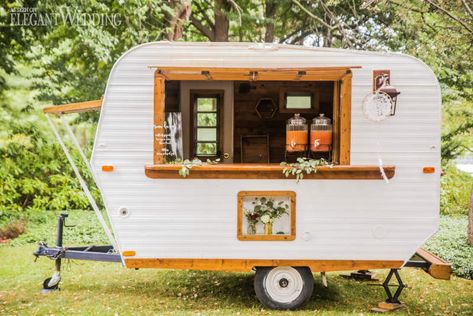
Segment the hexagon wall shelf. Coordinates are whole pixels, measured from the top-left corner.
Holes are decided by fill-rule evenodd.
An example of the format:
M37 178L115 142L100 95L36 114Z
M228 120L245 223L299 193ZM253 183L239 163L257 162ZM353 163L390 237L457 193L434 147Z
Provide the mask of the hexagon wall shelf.
M258 101L255 108L256 112L261 119L268 119L272 118L275 114L277 110L277 107L273 99L269 98L262 98L258 100Z

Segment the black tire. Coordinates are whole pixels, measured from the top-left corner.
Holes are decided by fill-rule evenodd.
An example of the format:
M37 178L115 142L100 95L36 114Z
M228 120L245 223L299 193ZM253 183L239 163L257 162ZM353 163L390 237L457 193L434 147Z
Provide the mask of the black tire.
M56 285L50 286L48 285L51 279L51 277L48 278L43 281L43 289L48 290L57 290L59 288L59 284L54 284Z
M286 310L296 309L302 306L311 298L314 287L314 280L310 268L306 267L257 267L254 282L254 287L257 298L264 306L271 309ZM288 279L284 273L288 273ZM290 288L291 284L295 288Z

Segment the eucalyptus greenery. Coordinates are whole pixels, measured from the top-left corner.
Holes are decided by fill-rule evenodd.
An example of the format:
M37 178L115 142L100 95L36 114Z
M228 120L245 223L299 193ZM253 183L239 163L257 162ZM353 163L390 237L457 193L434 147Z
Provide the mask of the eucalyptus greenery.
M288 214L289 204L282 201L276 202L273 198L263 197L256 197L252 203L254 206L253 213L257 215L257 220L260 220L263 224L271 223L285 214Z
M303 157L299 157L296 161L298 162L293 163L281 162L281 166L286 166L282 171L286 178L292 175L296 177L297 183L304 178L304 174L309 174L316 173L319 166L328 166L332 167L333 165L328 163L325 159L321 158L322 159L311 159Z
M208 159L204 162L202 161L198 158L191 159L193 160L185 159L186 160L177 159L174 161L169 163L169 164L173 164L180 165L181 167L178 172L180 176L185 178L189 175L190 171L194 166L213 165L220 163L220 159L218 158L214 160Z

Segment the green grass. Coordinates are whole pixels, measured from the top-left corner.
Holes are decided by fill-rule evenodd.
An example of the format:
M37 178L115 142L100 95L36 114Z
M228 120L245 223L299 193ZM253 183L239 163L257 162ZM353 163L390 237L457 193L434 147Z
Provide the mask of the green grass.
M130 271L119 264L76 261L65 261L62 277L61 291L45 295L40 293L42 281L53 273L54 262L42 257L34 264L32 253L35 247L32 243L44 239L50 244L54 243L56 217L58 212L29 213L27 232L11 242L0 247L0 315L106 315L207 314L275 315L281 313L263 309L253 293L253 273L204 272L144 269ZM455 277L450 281L435 280L421 270L403 269L401 275L410 288L406 289L401 297L408 307L395 314L430 315L473 315L473 281ZM319 274L315 275L315 292L309 304L299 311L284 314L360 315L368 313L369 309L385 298L382 288L344 279L332 272L328 277L330 287L324 288L321 284ZM426 244L429 249L450 261L460 276L473 260L473 247L466 245L466 216L460 217L442 217L439 232ZM104 244L106 240L93 212L71 211L66 223L78 225L72 228L67 228L64 241L67 245L90 244ZM387 270L377 271L381 280L385 277Z
M47 294L40 294L41 282L53 272L53 261L43 258L34 263L32 253L35 247L31 245L13 247L5 245L0 247L0 274L2 278L0 285L0 315L114 315L203 314L277 315L281 313L263 309L253 294L253 273L194 272L190 271L158 270L131 270L114 263L79 262L65 263L62 278L61 291ZM407 308L395 314L454 315L473 315L473 281L453 277L451 281L434 280L423 271L405 269L400 273L410 288L406 289L402 296ZM326 315L357 315L368 313L369 309L384 299L382 288L344 279L336 273L328 274L329 288L324 288L321 284L319 276L315 275L315 292L309 304L299 311L284 313L303 315L321 314ZM379 277L383 277L387 271L379 271Z

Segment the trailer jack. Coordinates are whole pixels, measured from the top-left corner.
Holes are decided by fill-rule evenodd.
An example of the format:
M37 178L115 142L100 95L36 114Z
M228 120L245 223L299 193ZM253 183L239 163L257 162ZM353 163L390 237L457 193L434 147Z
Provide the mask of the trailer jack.
M33 253L37 260L41 255L55 261L55 271L53 275L43 281L43 291L46 292L57 290L59 290L59 284L61 280L61 269L62 259L70 259L85 260L109 262L121 262L121 258L111 245L99 246L63 247L63 239L64 227L73 227L65 224L68 214L62 212L58 217L56 243L55 247L49 247L45 242L39 242L38 249Z
M396 310L405 306L399 299L400 296L404 288L408 288L406 284L404 284L399 273L399 269L391 269L387 276L385 280L382 284L371 284L373 285L382 286L385 291L387 298L385 302L379 303L377 307L371 309L372 312L376 312L381 313ZM390 284L391 280L392 280L393 276L397 279L397 284ZM390 287L397 287L393 295Z

